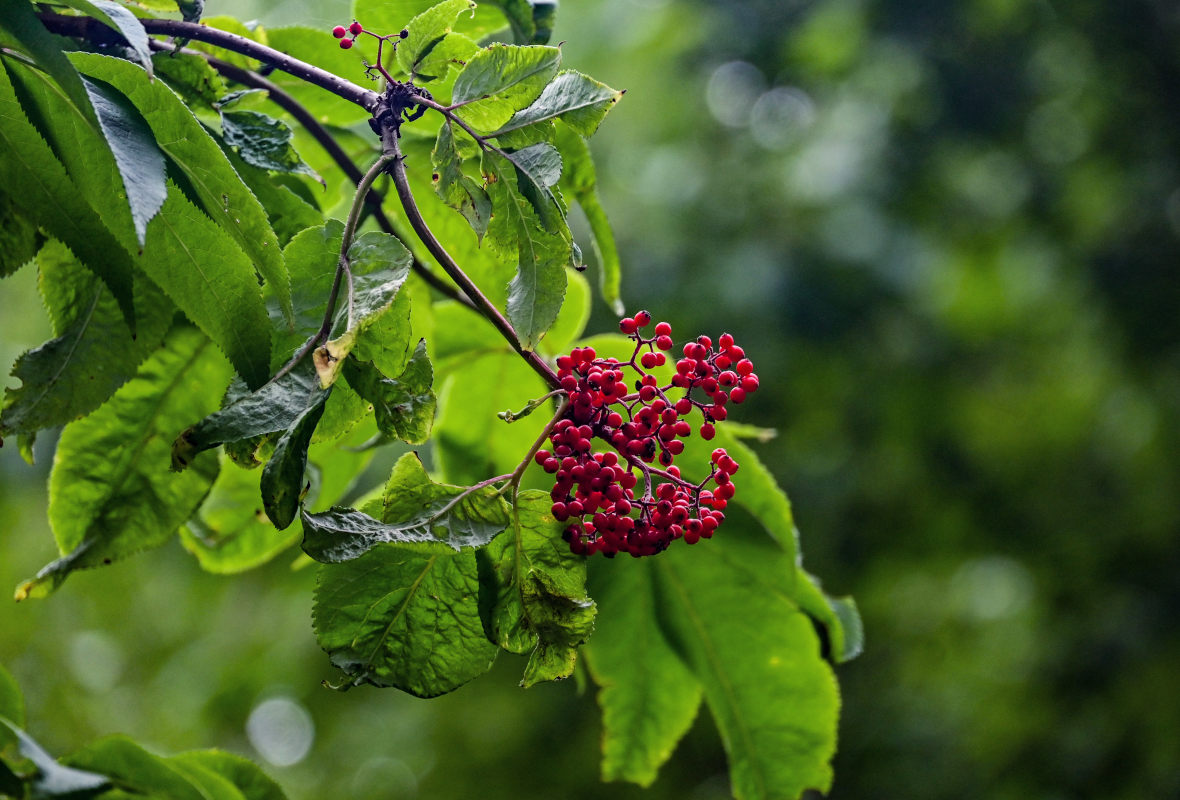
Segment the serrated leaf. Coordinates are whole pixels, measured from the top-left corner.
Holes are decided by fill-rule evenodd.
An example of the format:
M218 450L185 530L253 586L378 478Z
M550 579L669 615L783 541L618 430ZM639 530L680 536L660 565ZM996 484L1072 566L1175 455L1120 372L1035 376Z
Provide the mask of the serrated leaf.
M354 560L380 544L393 543L422 546L430 553L444 553L483 546L504 529L509 521L507 505L501 496L489 486L476 489L435 483L428 476L416 454L411 452L399 459L386 486L380 521L357 510L337 507L320 514L303 513L304 551L319 562L332 563Z
M213 108L215 103L228 92L225 80L209 63L206 59L193 53L167 51L153 54L153 63L157 79L162 79L190 106L202 105L208 108Z
M185 470L197 454L222 444L247 440L263 435L288 430L305 410L315 403L322 390L314 372L305 364L292 370L277 380L267 383L254 392L232 391L222 409L210 414L199 422L185 430L173 441L171 462L175 470Z
M400 67L413 78L417 75L422 62L431 52L453 29L455 23L460 14L473 10L477 4L468 0L445 0L415 16L406 26L409 34L397 47L397 61Z
M91 206L104 211L104 221L129 252L142 251L147 222L160 210L167 192L165 162L146 123L136 110L115 90L97 81L82 79L93 109L80 110L45 72L31 68L13 69L11 75L30 120L41 130ZM111 189L117 182L122 184L127 203L111 203Z
M0 717L0 729L8 729L17 739L20 754L36 767L37 773L29 783L34 797L41 798L68 797L83 800L96 796L110 788L110 782L104 775L64 766L59 763L25 732L7 719Z
M433 389L433 370L426 352L425 340L420 340L405 369L394 379L385 378L373 364L350 357L344 361L344 375L350 386L361 397L373 405L379 430L383 434L411 444L423 444L429 439L437 404Z
M263 771L258 765L243 757L219 750L199 750L179 754L166 760L170 765L187 764L201 767L218 775L230 782L241 794L244 800L286 800L286 795L280 786Z
M488 670L499 650L485 637L478 609L479 587L474 553L466 551L451 555L423 554L390 545L379 545L355 561L320 566L313 616L317 640L349 682L343 688L359 685L392 686L420 697L433 697L455 689Z
M561 310L540 345L540 351L554 357L568 352L580 339L590 318L592 302L592 292L586 277L580 272L567 272L567 289Z
M589 587L600 609L595 634L584 650L589 671L599 690L597 699L603 715L603 755L601 771L603 781L626 780L646 787L655 781L659 767L666 762L694 721L703 695L700 684L674 650L658 624L652 571L654 559L627 560L592 564Z
M508 288L507 314L525 349L534 349L540 338L553 322L562 305L566 286L565 266L571 258L571 246L566 228L564 235L550 231L537 213L535 206L518 189L519 168L516 163L491 152L484 157L484 173L489 176L488 188L495 212L488 230L489 243L502 249L515 248L518 258L517 271Z
M14 40L43 69L47 71L70 98L74 106L92 121L96 121L88 96L77 70L72 66L55 39L34 14L32 4L23 2L5 2L4 13L0 14L0 30L6 35L6 39Z
M57 337L19 357L11 374L22 381L22 387L6 390L0 416L0 434L11 432L29 433L69 423L95 410L136 373L136 368L160 343L171 324L176 308L150 281L138 280L135 289L138 332L133 338L109 289L80 265L64 245L51 240L38 255L41 285L54 288Z
M292 130L285 122L260 112L245 110L222 110L221 115L222 129L227 143L236 149L243 160L256 167L270 171L309 175L322 183L320 176L306 164L295 150L291 142Z
M605 116L624 94L576 71L563 71L545 86L539 97L528 107L518 112L503 126L491 135L500 136L547 120L560 119L580 135L588 137L594 133Z
M797 566L797 576L793 586L792 598L817 624L822 626L827 636L827 646L831 660L838 664L854 659L863 651L864 643L863 625L855 601L852 597L831 597L824 592L818 579Z
M28 219L66 244L84 264L108 285L130 327L134 327L134 312L132 292L134 266L130 255L107 229L94 210L82 197L48 146L21 110L6 70L0 68L0 143L4 145L5 157L0 160L0 184L11 187L21 186L20 192L10 196L15 204Z
M481 603L488 637L509 652L530 655L521 685L526 688L542 681L564 679L573 673L578 649L593 633L596 607L586 592L586 560L572 554L560 534L565 525L557 522L548 511L552 503L546 492L533 490L520 493L516 499L509 528L477 554L481 569L481 584L487 590Z
M323 212L290 189L275 180L267 171L245 163L237 153L227 147L226 151L232 166L266 210L269 221L281 245L286 246L295 235L309 228L324 224Z
M307 464L307 452L312 435L324 412L325 404L331 391L331 387L314 395L311 402L279 439L272 456L263 469L260 485L264 509L268 517L278 530L283 530L293 522L299 507Z
M526 107L535 100L556 73L561 59L559 48L544 46L519 46L495 44L476 53L456 77L452 95L452 106L460 117L477 129L483 131L494 131L507 123L514 113Z
M126 792L176 800L212 800L197 787L180 768L166 760L153 755L131 740L120 734L99 739L64 759L71 766L95 771L112 778L117 785Z
M109 25L123 36L129 46L129 52L135 62L141 65L150 77L153 73L153 65L148 36L140 20L126 8L109 0L92 0L93 6L101 11L101 15L92 15ZM73 5L80 0L66 0Z
M91 53L73 53L70 59L84 74L110 83L130 100L147 121L159 146L184 173L200 198L204 211L237 242L275 293L288 317L291 307L289 279L275 235L259 202L242 182L217 144L181 100L162 81L150 81L142 70L123 60Z
M449 205L459 211L467 221L480 239L484 236L492 215L492 204L485 189L462 171L460 157L456 149L452 124L449 120L442 123L431 158L435 176L434 185L436 193Z
M0 191L0 278L10 276L27 263L31 261L43 243L45 237L38 231L37 226L20 214L7 193Z
M196 325L204 331L222 350L249 386L260 387L270 375L270 325L260 288L249 260L226 233L187 201L174 185L162 211L149 225L142 266L148 275Z
M621 264L612 229L598 197L595 170L589 149L583 137L567 126L557 125L555 141L563 159L563 174L559 185L564 193L571 195L579 204L588 222L599 267L599 284L602 297L615 314L621 315L625 312L621 299Z
M56 588L73 571L110 562L163 543L188 519L210 488L217 473L216 459L197 460L190 471L180 475L166 471L169 438L187 421L211 411L210 392L193 390L224 385L229 379L229 367L209 340L191 328L176 328L163 347L144 363L135 379L124 385L112 399L91 415L66 427L59 441L50 480L49 518L62 557L48 565L18 589L18 598L44 595Z
M827 792L832 780L830 761L835 752L839 694L832 671L821 656L819 642L810 620L782 592L762 591L749 579L760 566L759 560L715 558L737 531L722 531L710 543L709 558L689 547L673 547L659 558L655 568L660 623L704 687L705 699L716 722L727 753L733 792L738 800L797 799L807 788ZM775 544L763 538L757 550L773 560Z

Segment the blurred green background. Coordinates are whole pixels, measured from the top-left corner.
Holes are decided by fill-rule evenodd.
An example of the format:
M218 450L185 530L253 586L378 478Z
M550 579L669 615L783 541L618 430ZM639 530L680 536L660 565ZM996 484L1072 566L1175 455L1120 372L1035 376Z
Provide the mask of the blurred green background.
M572 0L561 5L556 33L568 64L628 92L594 139L603 199L620 239L629 308L645 307L683 333L732 331L756 361L764 389L742 408L741 420L780 430L760 451L793 498L808 565L834 593L856 595L868 630L865 655L838 670L845 698L833 798L1159 798L1180 796L1180 550L1180 278L1180 12L1164 0L962 0ZM238 578L206 576L176 544L98 572L76 575L51 599L0 606L0 657L26 688L31 732L56 754L118 730L166 751L221 745L261 760L294 797L725 798L728 785L716 732L704 714L651 791L597 783L598 724L593 696L570 683L518 690L521 663L503 654L493 674L433 702L365 688L339 696L318 686L331 673L309 630L312 571L291 571L288 559ZM36 469L0 449L0 585L11 588L56 555L43 511L52 437L43 437ZM5 362L49 337L29 268L0 285L0 354ZM348 21L348 2L209 0L206 12L323 27ZM591 329L612 328L610 314L598 307Z

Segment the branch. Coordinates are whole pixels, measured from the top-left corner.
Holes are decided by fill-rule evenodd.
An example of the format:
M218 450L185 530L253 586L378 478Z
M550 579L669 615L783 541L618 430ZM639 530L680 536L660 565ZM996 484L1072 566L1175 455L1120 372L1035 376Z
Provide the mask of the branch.
M352 83L327 71L244 37L204 25L167 19L139 18L147 33L201 41L249 57L322 88L369 111L373 110L379 97L377 93ZM39 12L38 16L47 29L54 33L91 40L98 43L111 42L125 43L122 37L107 26L89 17L61 15L49 12Z
M471 298L479 312L492 323L513 348L550 387L555 389L560 387L560 382L551 367L534 352L523 349L511 324L462 270L430 230L421 213L413 196L404 164L405 157L400 148L396 128L387 128L383 136L383 143L388 153L392 153L393 159L390 170L401 203L412 228L449 277Z
M220 74L240 84L267 91L271 100L287 112L311 134L346 175L353 184L360 184L363 174L324 125L288 92L263 76L206 53L184 49L183 53L202 57ZM452 286L442 280L415 256L411 267L430 286L448 298L473 308L469 300ZM364 201L381 229L386 233L397 236L396 231L391 221L382 209L383 195L375 189L371 189ZM153 50L171 52L173 47L152 38L149 43Z

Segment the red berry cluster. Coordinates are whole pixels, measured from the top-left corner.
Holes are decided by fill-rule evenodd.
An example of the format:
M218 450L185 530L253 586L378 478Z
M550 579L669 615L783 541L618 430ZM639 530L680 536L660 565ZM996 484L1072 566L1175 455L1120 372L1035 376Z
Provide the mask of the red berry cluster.
M720 336L716 349L707 335L685 345L670 382L664 385L649 371L665 365L673 345L669 323L659 322L650 338L641 333L652 321L648 311L620 320L620 330L637 343L629 361L598 357L593 348L578 348L557 359L558 377L570 400L567 415L554 425L549 438L554 450L537 452L535 461L555 477L552 512L559 521L570 522L563 535L574 554L589 555L600 552L609 557L625 551L636 557L657 554L682 537L689 545L710 537L724 518L723 510L736 492L732 479L739 466L721 447L713 452L708 476L698 484L684 479L674 461L694 429L686 418L697 410L702 416L699 433L706 440L714 438L714 421L727 417L727 403L741 403L759 384L751 363L728 333ZM612 451L593 452L594 438L610 444ZM639 376L629 385L627 372Z

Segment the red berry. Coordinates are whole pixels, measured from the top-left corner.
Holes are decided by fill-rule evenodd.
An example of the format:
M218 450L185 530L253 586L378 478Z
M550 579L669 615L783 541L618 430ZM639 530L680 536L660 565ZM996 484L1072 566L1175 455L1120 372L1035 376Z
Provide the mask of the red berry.
M350 49L353 45L353 40L349 38L342 38L339 42L341 49Z
M666 334L661 334L657 336L655 343L657 348L664 351L670 350L673 346L673 342L670 336Z
M362 25L357 21L354 20L349 27L349 32L353 34L354 36L360 34L364 30Z
M620 320L619 326L622 333L629 335L634 334L637 329L637 323L635 319L630 317Z
M346 36L347 30L342 26L335 26L332 31L332 35L336 38L341 39Z
M739 386L732 389L729 396L732 402L736 404L739 404L743 402L746 396L746 391Z
M651 316L649 312L645 310L641 310L635 314L635 321L638 327L644 327L651 322Z
M700 436L707 441L713 439L715 435L715 428L712 424L706 423L700 426Z
M723 333L719 338L718 345L721 350L727 350L734 345L734 339L732 335L728 333Z
M654 330L657 336L670 336L672 330L670 324L664 321L660 321L656 326Z

